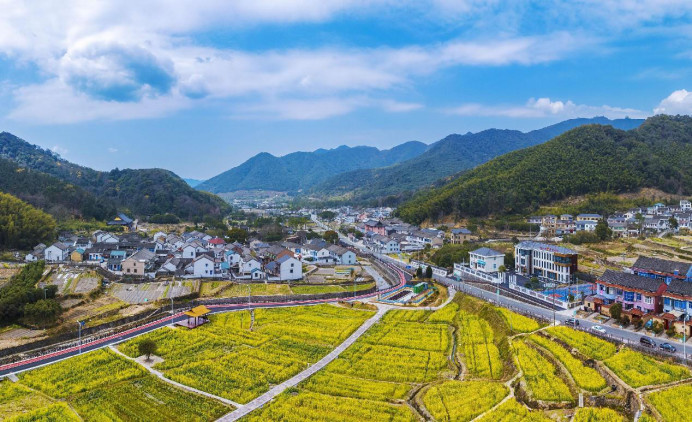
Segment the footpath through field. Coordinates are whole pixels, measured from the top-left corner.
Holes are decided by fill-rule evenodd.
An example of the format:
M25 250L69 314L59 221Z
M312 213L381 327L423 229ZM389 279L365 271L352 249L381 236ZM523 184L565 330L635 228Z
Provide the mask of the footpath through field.
M377 313L363 324L341 344L326 356L304 371L284 382L275 386L267 392L219 419L218 422L226 422L235 421L245 416L251 412L263 406L268 402L287 389L296 385L322 369L334 360L366 332L370 328L381 319L384 314L388 311L388 308L380 308Z
M216 395L211 394L191 387L177 382L167 378L160 372L147 365L140 365L164 382L171 384L178 388L182 389L204 396L208 397L233 406L237 408L244 406L240 404ZM110 350L128 360L137 362L137 360L128 356L121 352L112 344L108 346Z

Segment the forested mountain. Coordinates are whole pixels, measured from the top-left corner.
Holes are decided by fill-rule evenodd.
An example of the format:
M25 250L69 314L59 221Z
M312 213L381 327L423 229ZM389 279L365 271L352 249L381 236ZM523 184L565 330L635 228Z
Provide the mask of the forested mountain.
M47 212L62 220L72 218L78 218L104 220L113 216L116 211L113 201L98 198L94 195L82 188L73 184L65 182L55 177L27 168L20 167L15 163L9 160L0 158L0 191L11 194L30 204Z
M54 238L56 225L55 220L48 214L39 210L11 195L0 192L0 249L14 248L23 249L32 247L37 244L43 242L48 242Z
M469 169L505 153L542 143L566 131L579 126L592 123L607 124L622 129L633 129L644 121L640 119L623 119L613 120L603 117L589 118L583 118L567 120L541 129L524 133L516 130L489 129L476 133L468 133L464 135L452 134L435 143L424 153L414 158L389 167L347 172L331 178L313 188L309 194L326 199L347 199L352 202L365 202L390 196L389 202L394 202L423 187L428 186L441 179L461 171Z
M74 164L47 150L42 149L6 132L1 132L0 137L0 157L14 161L21 167L52 176L64 182L84 189L105 203L109 210L116 208L130 212L138 217L156 214L171 213L185 219L199 218L210 215L218 216L229 211L229 206L221 199L208 193L196 191L174 173L163 169L121 170L116 169L109 172L102 172ZM14 183L14 189L21 189L22 178Z
M493 214L527 213L542 205L574 195L602 192L631 192L644 187L652 187L671 193L692 195L692 168L689 164L692 159L692 118L688 116L670 116L660 115L648 119L638 128L628 131L616 129L611 126L595 125L582 126L567 132L543 144L506 154L476 168L461 174L439 187L423 191L398 209L399 215L408 222L419 223L427 219L436 220L446 217L482 216Z
M196 189L217 193L222 193L245 190L299 191L313 186L332 176L351 170L388 166L422 154L429 146L420 142L411 141L387 150L379 150L373 147L361 146L354 147L342 146L329 150L321 149L311 152L297 152L278 157L265 152L251 158L242 164L216 176L198 185Z

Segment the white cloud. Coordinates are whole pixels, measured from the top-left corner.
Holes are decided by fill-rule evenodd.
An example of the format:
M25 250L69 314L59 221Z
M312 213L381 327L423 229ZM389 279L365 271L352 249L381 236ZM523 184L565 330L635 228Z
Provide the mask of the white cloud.
M53 152L57 154L62 156L67 154L69 150L58 145L56 145L49 149Z
M629 108L614 107L607 105L596 106L577 104L571 101L553 101L549 98L531 98L523 105L485 105L473 103L466 104L447 110L447 113L465 116L472 116L522 118L539 118L552 117L569 118L603 116L610 118L643 118L652 114L645 111Z
M109 147L108 149L107 147L107 151L110 153L114 153L118 152L118 149L113 147Z
M673 92L666 98L662 100L654 110L654 114L672 114L670 115L685 114L687 115L692 114L692 93L684 89L680 89Z

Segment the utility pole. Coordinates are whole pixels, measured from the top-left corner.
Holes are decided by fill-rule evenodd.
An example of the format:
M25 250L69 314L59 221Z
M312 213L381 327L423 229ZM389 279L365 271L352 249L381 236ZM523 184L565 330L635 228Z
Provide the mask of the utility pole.
M248 284L248 308L250 311L250 322L249 331L253 331L254 323L254 308L251 308L251 284Z
M82 346L81 339L81 329L84 323L83 321L78 321L78 338L79 338L78 342L79 350L79 354L81 354L81 344Z

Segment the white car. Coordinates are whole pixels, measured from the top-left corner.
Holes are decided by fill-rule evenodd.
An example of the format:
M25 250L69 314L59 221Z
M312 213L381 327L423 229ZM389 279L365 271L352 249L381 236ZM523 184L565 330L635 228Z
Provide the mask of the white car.
M591 327L591 331L593 331L601 334L605 334L606 332L605 328L599 325L596 325Z

